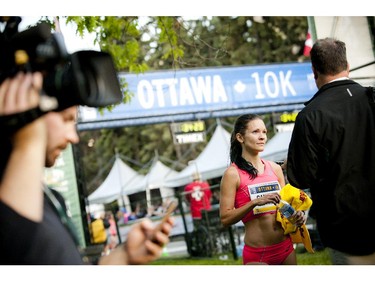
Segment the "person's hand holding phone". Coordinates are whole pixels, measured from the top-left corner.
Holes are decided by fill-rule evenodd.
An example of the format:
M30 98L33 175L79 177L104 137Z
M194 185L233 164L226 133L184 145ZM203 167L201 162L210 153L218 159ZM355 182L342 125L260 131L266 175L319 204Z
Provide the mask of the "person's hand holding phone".
M173 213L177 206L177 201L172 201L168 206L166 211L163 215L161 222L157 224L154 231L152 240L155 242L157 242L156 236L159 231L166 233L164 230L164 226L167 222L168 223L172 213Z
M160 257L164 247L169 241L169 236L174 224L174 219L171 215L177 206L177 201L172 201L167 210L160 223L154 225L150 219L145 219L134 225L128 234L125 246L128 259L128 264L146 264Z

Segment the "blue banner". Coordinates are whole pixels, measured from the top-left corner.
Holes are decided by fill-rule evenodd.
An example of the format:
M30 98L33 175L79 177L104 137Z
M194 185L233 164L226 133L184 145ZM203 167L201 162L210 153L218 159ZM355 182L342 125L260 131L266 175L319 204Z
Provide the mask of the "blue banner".
M317 90L311 69L311 63L291 63L287 64L272 64L251 66L204 68L184 70L150 72L137 75L133 74L119 73L119 79L125 78L130 92L134 95L129 103L119 105L111 112L106 111L102 116L95 110L82 109L78 126L82 129L92 129L93 123L111 121L106 125L114 127L124 125L124 120L128 120L126 124L141 122L145 123L169 122L201 118L236 115L239 109L262 109L264 113L268 110L276 111L281 110L299 109L305 101L310 99Z

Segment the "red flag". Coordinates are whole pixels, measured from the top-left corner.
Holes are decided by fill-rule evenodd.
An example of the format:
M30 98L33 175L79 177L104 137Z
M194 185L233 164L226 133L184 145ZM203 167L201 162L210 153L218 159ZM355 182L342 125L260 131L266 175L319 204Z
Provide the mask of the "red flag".
M306 37L306 38L303 54L304 56L308 57L310 56L310 52L312 48L313 43L312 40L311 35L309 30Z

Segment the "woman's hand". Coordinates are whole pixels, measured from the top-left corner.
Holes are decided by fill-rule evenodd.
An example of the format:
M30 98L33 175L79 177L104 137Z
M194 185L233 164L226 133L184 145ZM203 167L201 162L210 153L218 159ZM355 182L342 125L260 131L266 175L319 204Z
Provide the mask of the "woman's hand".
M255 200L254 200L257 206L260 206L271 203L275 205L276 205L280 202L281 196L280 198L280 194L276 193L271 193L273 194L268 194L258 198Z
M303 225L305 222L306 224L307 217L308 216L306 216L304 211L296 211L296 213L291 217L294 222L295 222L294 224L299 227Z

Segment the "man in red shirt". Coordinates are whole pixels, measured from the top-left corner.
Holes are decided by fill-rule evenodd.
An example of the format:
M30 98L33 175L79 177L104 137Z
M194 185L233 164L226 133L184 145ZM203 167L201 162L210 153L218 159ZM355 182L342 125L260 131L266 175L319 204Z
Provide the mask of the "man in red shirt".
M202 219L201 211L202 209L207 210L211 209L211 204L210 202L212 194L209 185L207 181L201 181L199 173L194 173L193 176L193 182L192 182L185 186L185 194L187 201L190 205L191 214L193 219Z

